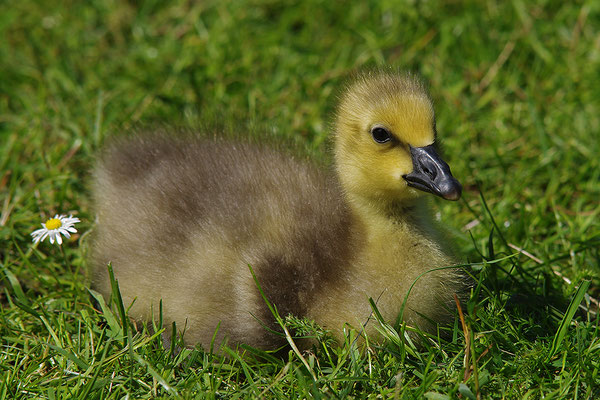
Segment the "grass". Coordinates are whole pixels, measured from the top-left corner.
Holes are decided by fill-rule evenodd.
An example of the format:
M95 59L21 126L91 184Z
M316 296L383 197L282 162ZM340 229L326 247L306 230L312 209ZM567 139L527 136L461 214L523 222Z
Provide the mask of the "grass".
M100 1L47 3L9 0L0 4L0 199L0 398L180 398L421 398L592 399L600 397L600 353L598 299L600 295L600 139L600 34L600 4L594 1L486 2L339 2L308 0L300 4L272 1L134 2ZM466 188L461 203L434 203L477 282L470 297L446 338L434 338L421 350L402 340L398 331L386 325L387 343L358 349L350 336L345 343L333 344L325 339L311 352L299 355L291 350L283 358L242 356L231 350L226 358L196 349L176 352L177 342L163 348L159 327L134 331L118 302L96 309L87 287L86 253L94 220L87 183L94 156L105 137L139 124L159 123L197 127L205 121L226 120L239 130L261 129L296 138L317 158L325 157L330 113L335 103L336 88L354 70L373 65L387 65L419 71L430 83L447 161ZM60 249L45 243L33 247L29 235L44 219L62 212L79 216L79 234ZM286 326L312 329L306 321L288 320Z

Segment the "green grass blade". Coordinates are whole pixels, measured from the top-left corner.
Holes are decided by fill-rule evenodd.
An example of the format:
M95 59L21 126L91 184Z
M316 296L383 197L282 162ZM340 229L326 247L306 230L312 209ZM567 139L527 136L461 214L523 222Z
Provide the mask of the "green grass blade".
M112 292L112 296L113 304L115 304L121 321L121 325L123 332L123 337L124 341L127 341L129 337L129 321L125 311L125 309L119 287L118 282L115 278L111 262L107 264Z
M117 320L114 314L110 308L106 303L103 295L93 290L88 288L87 290L96 301L101 308L102 314L108 325L111 334L110 336L114 338L119 337L123 335L123 330L121 325Z
M579 306L583 300L586 293L591 283L591 280L583 280L580 284L565 313L562 319L552 342L551 348L547 358L550 359L556 354L568 331L568 328Z
M15 275L4 266L4 264L0 264L0 266L10 285L17 299L24 305L29 303L29 302L23 290L19 281Z
M152 376L163 388L169 395L178 397L179 395L177 391L173 386L169 385L162 375L161 375L143 358L138 354L134 353L133 356L136 361L141 365L145 367Z

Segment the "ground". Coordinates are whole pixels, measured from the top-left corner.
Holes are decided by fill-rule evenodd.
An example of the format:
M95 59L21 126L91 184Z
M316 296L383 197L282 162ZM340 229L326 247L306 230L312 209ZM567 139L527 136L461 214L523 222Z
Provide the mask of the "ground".
M254 0L186 2L140 1L41 2L8 0L0 4L0 393L2 398L150 398L154 397L417 398L600 398L600 359L598 302L600 295L600 206L600 95L600 3L591 1L559 2L382 1L346 2L310 0L296 4ZM328 135L337 89L356 70L382 65L419 72L430 85L444 157L465 187L460 203L434 202L441 223L446 226L476 284L461 308L464 315L419 349L399 339L398 329L386 326L387 343L358 349L353 343L331 344L324 337L310 353L283 352L284 358L258 353L259 360L232 350L226 358L196 349L177 352L177 342L165 350L157 329L134 330L125 316L126 310L116 297L110 307L91 300L86 259L94 220L89 191L89 170L106 136L151 124L200 128L207 125L292 138L311 156L327 162ZM29 234L57 212L79 217L78 233L60 247L44 242L34 246ZM299 325L314 333L307 322L287 321L290 331Z

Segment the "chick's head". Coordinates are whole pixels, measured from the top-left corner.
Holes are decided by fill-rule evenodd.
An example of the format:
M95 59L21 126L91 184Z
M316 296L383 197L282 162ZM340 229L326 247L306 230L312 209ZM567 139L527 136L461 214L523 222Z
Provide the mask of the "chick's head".
M450 200L457 200L460 196L461 186L451 174L448 166L437 154L433 145L436 137L435 118L432 102L423 84L415 76L386 72L372 72L361 76L348 86L341 98L337 113L335 133L335 157L340 180L347 193L372 201L397 202L416 198L425 192L430 192Z

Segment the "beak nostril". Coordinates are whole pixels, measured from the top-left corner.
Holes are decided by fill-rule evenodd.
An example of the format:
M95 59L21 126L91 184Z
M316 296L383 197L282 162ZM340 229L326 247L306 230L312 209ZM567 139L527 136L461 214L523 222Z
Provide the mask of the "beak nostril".
M429 176L433 179L435 179L436 175L437 175L435 169L430 169L425 166L423 168L423 172Z
M429 178L433 180L436 178L437 174L437 169L435 164L427 157L422 157L419 163L421 172L428 176Z

